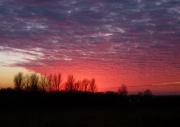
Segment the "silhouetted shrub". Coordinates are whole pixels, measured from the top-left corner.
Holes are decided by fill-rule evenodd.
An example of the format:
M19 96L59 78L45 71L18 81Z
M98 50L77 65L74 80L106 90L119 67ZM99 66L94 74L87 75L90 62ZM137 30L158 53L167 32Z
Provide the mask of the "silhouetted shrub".
M73 75L68 75L67 82L65 84L65 90L71 92L75 89L74 88L75 79Z
M126 85L122 84L121 87L118 88L118 94L123 96L127 96L128 93Z
M89 91L93 93L97 91L97 86L95 82L95 79L94 78L90 81L89 86Z
M20 72L14 76L14 79L13 82L14 80L15 90L20 91L23 89L24 83L24 76L22 72Z
M144 96L152 96L152 91L148 89L144 91Z

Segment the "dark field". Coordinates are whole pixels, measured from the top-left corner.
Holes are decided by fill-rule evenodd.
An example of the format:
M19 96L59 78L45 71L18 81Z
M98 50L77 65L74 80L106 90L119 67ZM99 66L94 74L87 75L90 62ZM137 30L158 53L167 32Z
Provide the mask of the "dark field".
M82 126L87 127L131 127L143 127L166 126L179 126L180 124L180 109L174 108L170 109L164 108L160 109L156 108L129 108L131 109L125 108L102 108L98 107L100 108L78 109L64 109L66 108L60 109L45 109L27 110L5 111L1 111L0 120L0 126L3 127L59 127L78 127Z
M32 94L20 94L12 96L12 93L4 98L1 95L0 123L0 127L81 127L79 126L86 127L153 127L157 126L161 127L166 126L173 127L180 126L180 116L179 97L142 97L136 96L120 97L116 95L98 95L81 93L80 95L76 93L75 94L69 93L53 94L49 95L43 94L44 95L31 93ZM141 101L135 101L139 99ZM27 100L24 98L28 98Z

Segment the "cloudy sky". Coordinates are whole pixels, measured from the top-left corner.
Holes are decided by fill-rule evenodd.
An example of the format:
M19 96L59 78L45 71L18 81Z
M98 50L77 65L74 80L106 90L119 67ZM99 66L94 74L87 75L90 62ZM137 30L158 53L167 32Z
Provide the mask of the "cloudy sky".
M48 73L62 72L64 83L68 74L73 74L76 79L89 78L95 77L99 91L115 90L122 84L126 84L130 93L135 93L149 88L156 94L180 94L180 0L93 0L0 0L0 87L13 87L13 75L19 71L27 72Z

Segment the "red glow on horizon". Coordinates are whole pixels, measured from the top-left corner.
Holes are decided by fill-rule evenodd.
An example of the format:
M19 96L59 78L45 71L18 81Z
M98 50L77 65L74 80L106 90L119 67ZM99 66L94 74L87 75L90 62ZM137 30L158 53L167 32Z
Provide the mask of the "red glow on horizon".
M50 74L61 73L63 82L64 84L67 80L67 76L70 74L73 75L76 80L76 81L85 79L85 78L90 80L93 78L95 78L97 86L98 86L98 91L117 91L118 87L122 84L124 84L127 86L129 93L133 93L135 94L139 92L142 92L147 89L151 89L154 93L158 94L168 93L168 91L173 91L177 94L179 89L180 91L180 88L178 84L177 87L176 87L169 85L162 85L165 83L170 83L177 82L177 79L169 77L170 78L164 77L159 77L151 74L156 74L156 71L150 71L147 68L147 71L143 73L139 73L142 71L130 70L116 69L116 67L109 69L106 68L106 65L102 65L100 66L84 63L85 64L80 64L81 66L77 65L65 66L60 66L52 67L54 66L40 67L36 67L30 68L28 69L33 70L38 73L45 74ZM160 84L161 85L156 85L156 84ZM136 69L139 70L139 68ZM145 73L148 72L149 71L149 73Z

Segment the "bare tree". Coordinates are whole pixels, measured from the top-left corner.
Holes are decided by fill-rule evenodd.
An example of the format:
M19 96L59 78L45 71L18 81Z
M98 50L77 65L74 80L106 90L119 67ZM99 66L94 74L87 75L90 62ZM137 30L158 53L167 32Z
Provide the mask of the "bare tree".
M57 76L57 84L56 82L57 88L56 86L57 89L55 90L60 91L62 81L62 77L61 73L58 73Z
M83 79L82 83L83 91L87 92L89 83L89 80L87 79Z
M55 91L59 91L60 89L60 85L62 81L61 73L57 73L59 74L54 74L53 79L53 85L55 89Z
M97 89L97 85L95 83L95 79L94 78L90 81L89 86L89 91L91 92L95 92Z
M152 96L152 91L148 89L144 91L144 96Z
M52 91L53 87L53 78L52 74L50 74L46 77L48 81L48 86L47 86L50 93Z
M38 91L39 89L39 85L38 84L39 80L39 76L35 73L34 73L30 75L30 91Z
M65 84L65 90L68 91L72 92L74 90L74 86L75 78L74 79L73 75L68 75L67 82Z
M39 83L40 87L39 85L40 88L43 92L46 91L46 87L48 86L48 81L46 77L46 73L44 76L42 74L40 77Z
M118 94L123 96L127 96L128 93L126 85L122 84L121 87L118 88Z
M142 92L138 92L137 96L138 95L139 96L143 96L145 94Z
M76 91L80 91L81 89L81 81L79 79L78 81L74 83L74 90Z
M17 91L21 91L23 89L24 83L24 77L22 72L20 72L14 76L14 81L13 79L15 87L15 88Z
M27 91L29 91L30 87L30 75L26 74L24 78L24 89Z

